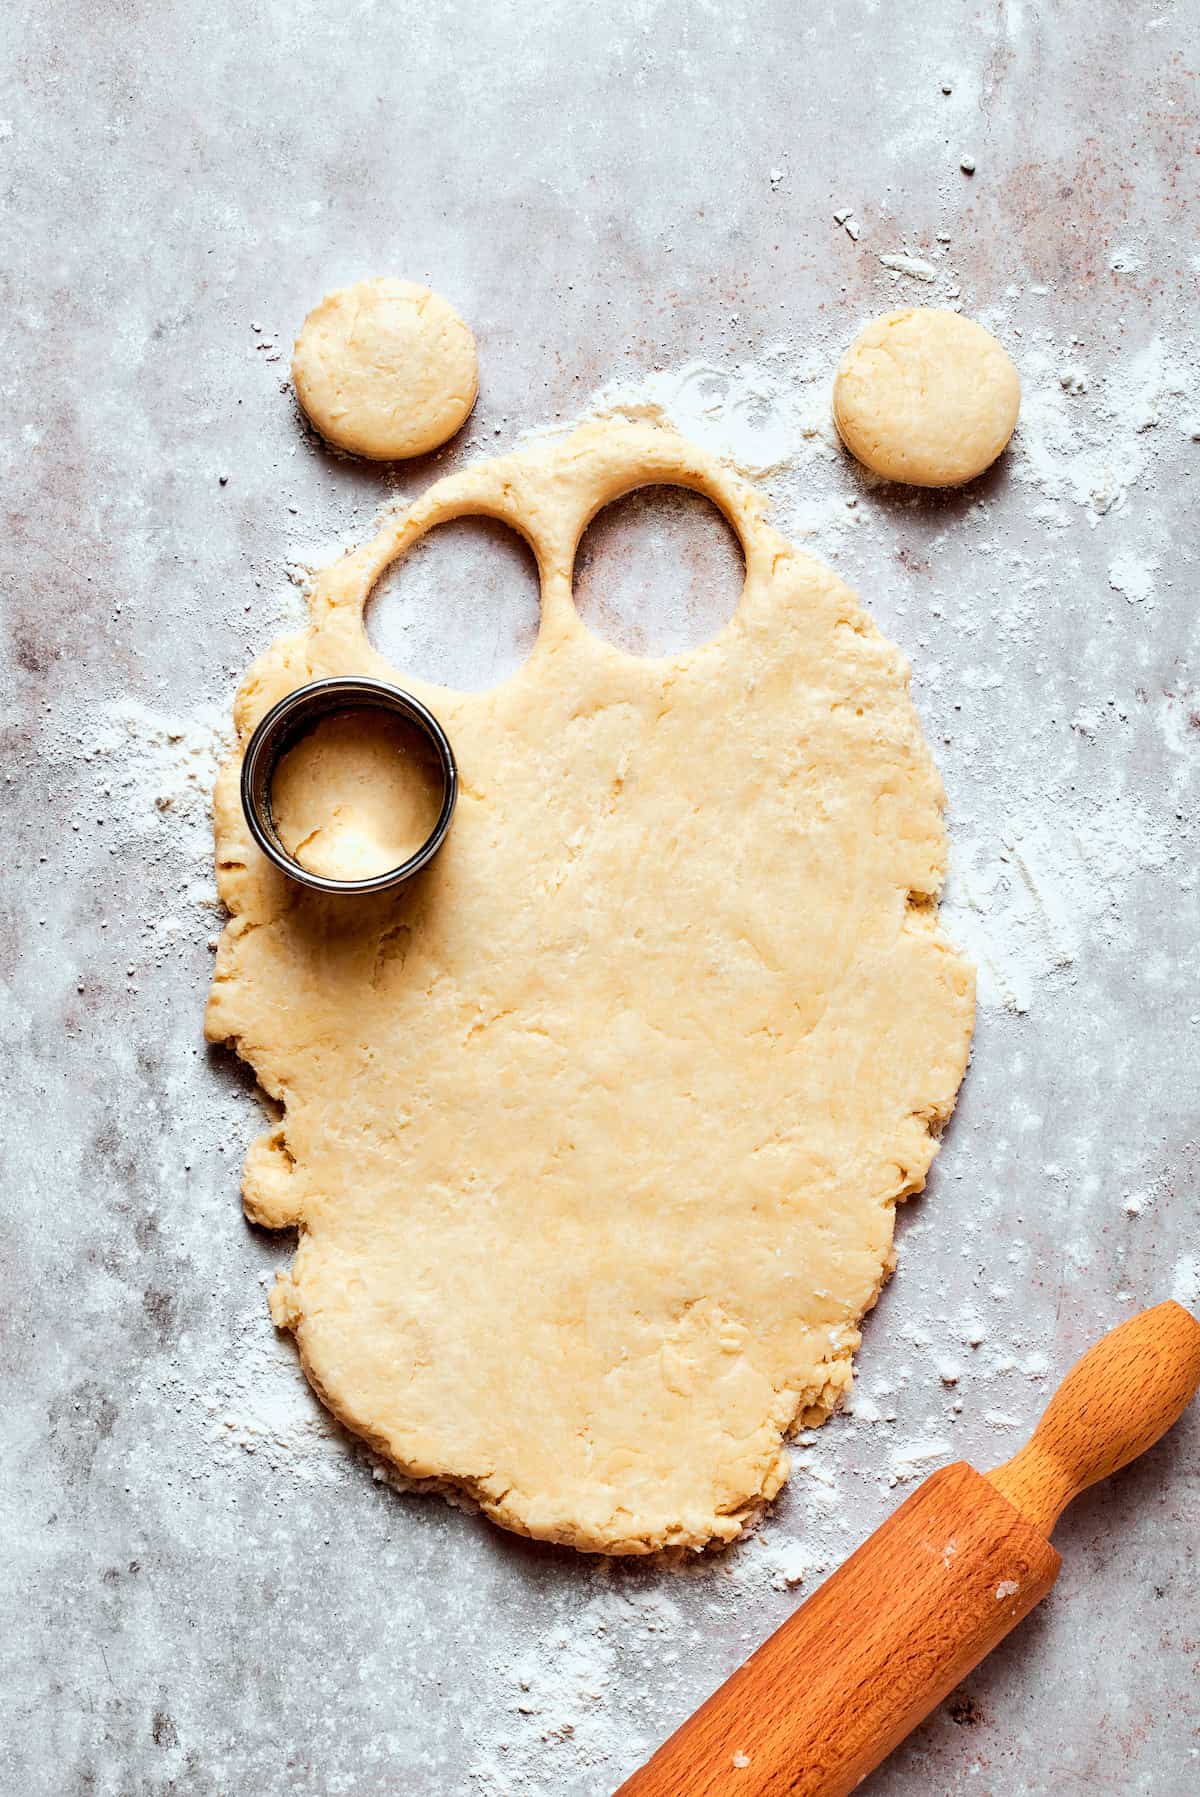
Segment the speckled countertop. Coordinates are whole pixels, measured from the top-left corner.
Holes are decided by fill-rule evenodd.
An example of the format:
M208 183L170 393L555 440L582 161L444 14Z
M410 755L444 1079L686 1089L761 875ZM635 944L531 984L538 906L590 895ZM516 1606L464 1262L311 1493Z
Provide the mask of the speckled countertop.
M0 1340L4 1379L0 1786L15 1797L603 1796L941 1459L996 1463L1019 1445L1059 1371L1105 1326L1165 1294L1200 1307L1199 597L1197 590L1197 10L1188 4L795 5L331 4L326 0L87 5L65 0L9 18L0 128L6 235L2 337L5 879L1 996L6 1075ZM455 464L578 414L600 387L655 405L762 476L779 522L836 565L914 661L914 690L949 789L954 856L946 916L982 969L976 1057L929 1189L901 1218L899 1272L867 1326L852 1411L797 1447L792 1485L748 1544L687 1568L597 1565L509 1538L433 1498L400 1495L323 1417L266 1317L263 1288L288 1248L242 1222L236 1174L260 1111L247 1078L199 1034L216 917L207 870L206 791L237 673L297 609L305 570L366 531L376 510ZM1200 1416L1193 1415L1131 1471L1075 1504L1057 1533L1065 1568L1053 1596L864 1787L874 1797L1189 1794L1200 1788ZM918 498L867 484L830 442L824 404L837 351L871 311L921 301L962 305L1000 331L1026 381L1022 427L1006 461L968 493ZM455 300L480 339L482 396L461 439L398 474L331 458L300 428L285 383L291 334L326 287L384 270L430 282ZM489 527L456 526L387 583L373 625L399 660L430 674L485 680L520 658L537 604L523 553ZM701 501L629 501L594 527L579 591L596 625L650 649L713 627L735 600L736 558Z

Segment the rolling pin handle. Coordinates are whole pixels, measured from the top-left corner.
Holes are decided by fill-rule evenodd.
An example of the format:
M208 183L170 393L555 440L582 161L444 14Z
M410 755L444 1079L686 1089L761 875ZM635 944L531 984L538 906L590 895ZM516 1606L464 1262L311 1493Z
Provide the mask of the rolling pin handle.
M1200 1387L1200 1325L1182 1305L1168 1300L1125 1320L1086 1352L1059 1385L1031 1439L1013 1458L986 1474L988 1481L1048 1537L1065 1507L1088 1486L1115 1473L1153 1445L1176 1422Z

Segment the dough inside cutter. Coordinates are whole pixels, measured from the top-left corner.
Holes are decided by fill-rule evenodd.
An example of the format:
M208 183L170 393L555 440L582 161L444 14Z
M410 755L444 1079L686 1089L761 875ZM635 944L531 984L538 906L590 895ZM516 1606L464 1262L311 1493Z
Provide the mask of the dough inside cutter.
M420 849L435 828L443 798L443 775L433 749L421 733L403 718L372 708L359 707L328 714L285 752L271 784L271 809L282 845L305 868L327 878L351 880L372 878L401 865Z

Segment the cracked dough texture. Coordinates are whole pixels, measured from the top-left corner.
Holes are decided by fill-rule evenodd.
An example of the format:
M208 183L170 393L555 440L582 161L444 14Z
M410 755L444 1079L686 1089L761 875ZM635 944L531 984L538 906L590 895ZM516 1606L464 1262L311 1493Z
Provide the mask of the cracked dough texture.
M214 800L219 888L231 915L219 944L206 1033L233 1043L285 1114L249 1151L242 1193L255 1222L300 1230L297 1254L270 1301L325 1404L412 1479L466 1492L505 1527L581 1549L628 1554L732 1540L787 1477L787 1431L823 1420L849 1388L859 1323L891 1269L894 1203L921 1187L965 1069L973 1017L973 974L940 931L936 902L945 860L943 793L908 694L909 668L836 577L765 525L758 496L697 448L651 422L590 421L565 439L452 475L314 583L308 629L276 643L249 669L234 706L240 743L282 694L312 677L359 671L402 682L442 717L459 757L462 796L447 843L430 868L402 892L338 901L290 885L254 848L238 803L239 750L221 773ZM535 648L515 677L486 693L448 692L394 672L365 637L362 607L382 570L433 525L472 512L498 517L529 538L540 569L543 617ZM725 510L748 563L740 606L714 641L671 660L635 660L589 634L572 607L571 568L582 529L606 501L655 481L696 488Z
M939 307L897 311L871 322L848 349L834 378L833 417L844 443L859 461L889 480L927 487L953 486L976 478L1001 454L1012 434L1019 410L1020 386L1016 368L997 340L978 323Z
M292 374L299 401L314 427L329 441L354 454L373 459L409 458L438 448L461 427L473 407L477 392L477 355L472 332L445 299L421 286L394 279L365 280L329 295L307 316L294 347Z

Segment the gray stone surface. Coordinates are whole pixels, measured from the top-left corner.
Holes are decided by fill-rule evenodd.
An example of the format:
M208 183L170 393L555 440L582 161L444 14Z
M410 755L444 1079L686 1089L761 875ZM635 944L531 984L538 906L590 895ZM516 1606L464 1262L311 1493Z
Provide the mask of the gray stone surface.
M1172 1291L1197 1308L1200 1017L1195 805L1200 757L1196 551L1197 14L1192 4L745 5L335 5L322 1L88 6L69 0L7 17L0 167L6 218L2 333L5 881L2 990L6 1078L0 1339L4 1384L0 1786L14 1797L377 1797L441 1791L603 1797L934 1463L1011 1454L1074 1353L1125 1313ZM915 663L915 690L949 788L956 857L949 914L985 969L975 1061L934 1179L901 1223L901 1270L866 1328L857 1409L796 1450L796 1477L754 1542L693 1568L598 1566L518 1542L431 1498L397 1494L321 1415L266 1318L262 1287L289 1248L242 1222L236 1172L260 1114L248 1080L199 1036L210 957L204 797L215 737L240 669L298 607L288 576L364 533L377 507L460 461L576 413L596 386L705 360L715 429L767 415L790 445L768 479L780 517L843 570ZM1200 1787L1197 1681L1200 1414L1132 1469L1074 1506L1057 1535L1065 1570L1050 1601L863 1787L877 1797L1150 1792L1185 1797ZM1000 329L1026 376L1026 415L1010 457L969 494L919 499L866 485L811 422L839 347L872 310L954 297ZM484 383L469 429L439 456L395 472L332 459L301 430L284 384L291 334L326 287L391 270L450 294L479 333ZM464 526L390 593L376 626L422 671L485 679L520 658L536 602L519 550ZM733 603L729 543L696 506L633 502L589 544L588 615L640 645L679 626L678 580L701 582L682 623L711 626ZM931 261L933 282L888 273L877 258L903 250ZM857 240L831 216L853 206Z

